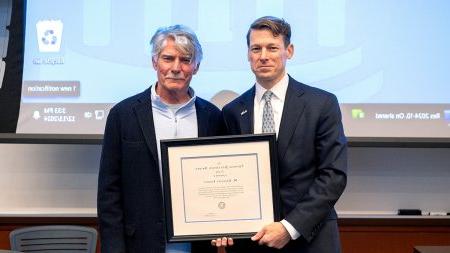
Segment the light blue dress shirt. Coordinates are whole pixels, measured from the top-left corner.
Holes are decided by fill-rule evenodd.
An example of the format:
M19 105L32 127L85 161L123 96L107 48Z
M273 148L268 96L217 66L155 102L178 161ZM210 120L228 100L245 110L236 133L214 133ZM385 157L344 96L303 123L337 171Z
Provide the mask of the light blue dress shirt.
M151 96L154 125L158 151L159 168L162 183L162 171L160 149L160 140L179 138L193 138L198 137L197 117L196 113L195 102L196 97L193 89L189 87L189 95L192 96L190 100L183 104L167 104L161 100L160 96L156 92L156 84L151 89ZM168 243L166 249L166 253L191 253L191 243Z

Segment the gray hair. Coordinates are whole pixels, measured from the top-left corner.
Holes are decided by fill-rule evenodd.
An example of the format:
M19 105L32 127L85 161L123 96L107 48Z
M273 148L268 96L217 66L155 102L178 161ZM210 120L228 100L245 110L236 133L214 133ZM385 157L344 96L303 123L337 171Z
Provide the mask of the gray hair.
M151 39L150 44L152 47L152 57L155 61L165 46L168 38L173 39L178 50L179 50L184 54L190 55L192 63L193 61L197 67L200 63L203 55L202 48L195 34L189 27L182 25L173 25L175 26L163 27L159 28L155 33Z

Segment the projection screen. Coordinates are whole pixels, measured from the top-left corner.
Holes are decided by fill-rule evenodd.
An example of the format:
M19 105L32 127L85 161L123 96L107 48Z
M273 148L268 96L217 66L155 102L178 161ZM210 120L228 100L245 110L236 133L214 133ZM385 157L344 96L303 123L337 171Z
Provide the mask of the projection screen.
M219 106L251 87L255 81L247 60L246 32L252 21L265 15L282 17L292 25L292 42L295 48L294 57L288 63L287 70L292 77L304 83L335 93L340 101L346 136L354 137L450 138L450 39L449 26L450 1L442 0L393 1L387 0L372 1L328 0L305 1L291 0L251 0L247 1L227 0L218 1L202 0L185 1L181 0L162 1L152 0L31 0L26 3L26 26L22 94L17 133L46 134L102 134L109 110L114 104L155 84L156 78L151 65L149 40L158 27L179 24L187 25L196 32L203 47L204 59L197 74L191 83L197 95L214 102Z

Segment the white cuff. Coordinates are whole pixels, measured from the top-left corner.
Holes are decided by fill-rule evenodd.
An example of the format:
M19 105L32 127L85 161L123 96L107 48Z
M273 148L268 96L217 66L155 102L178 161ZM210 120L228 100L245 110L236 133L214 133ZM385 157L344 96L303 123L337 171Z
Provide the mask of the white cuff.
M286 229L290 235L292 240L295 240L301 236L301 235L289 222L284 219L281 221L280 221L282 224Z

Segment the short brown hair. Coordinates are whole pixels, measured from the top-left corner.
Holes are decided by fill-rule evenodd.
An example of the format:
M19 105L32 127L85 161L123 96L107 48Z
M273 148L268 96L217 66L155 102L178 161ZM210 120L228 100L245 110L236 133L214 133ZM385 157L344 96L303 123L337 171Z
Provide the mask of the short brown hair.
M288 23L283 19L271 16L266 16L259 18L252 23L248 31L246 36L247 42L247 46L251 45L250 44L250 36L251 30L267 30L271 31L274 37L281 35L283 38L284 43L286 47L290 44L291 30L289 23Z

